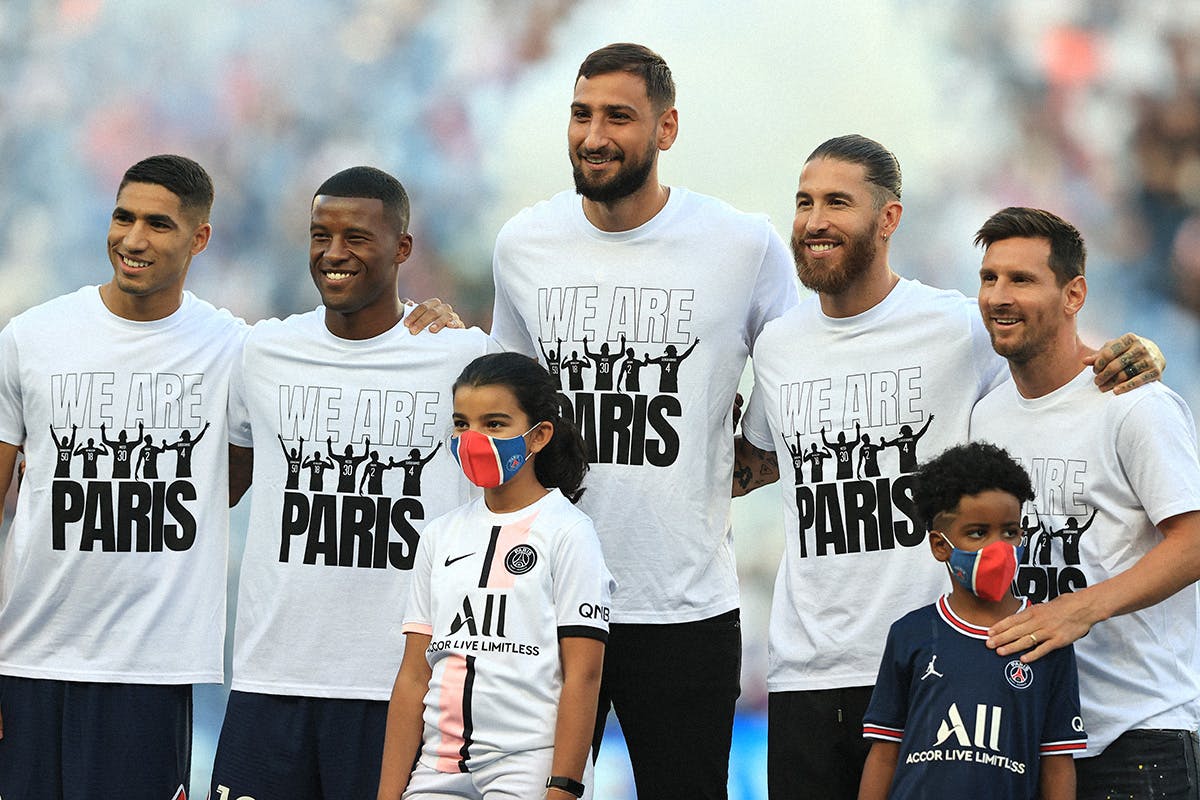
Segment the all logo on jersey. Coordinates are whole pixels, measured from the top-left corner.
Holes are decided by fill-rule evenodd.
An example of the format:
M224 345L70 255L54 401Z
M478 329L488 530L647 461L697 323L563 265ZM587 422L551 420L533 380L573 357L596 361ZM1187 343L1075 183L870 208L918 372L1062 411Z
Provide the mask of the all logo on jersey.
M785 442L790 458L787 462L780 451L781 473L786 476L785 462L791 464L798 517L799 554L801 558L887 550L918 545L924 541L924 530L915 511L912 474L917 470L919 445L934 423L936 415L926 412L921 366L849 375L837 378L820 378L781 385L778 406L784 428L778 437ZM747 485L753 476L744 469L733 477Z
M211 424L199 417L205 390L202 374L137 373L130 376L128 385L121 388L114 373L70 373L51 376L52 419L48 433L57 452L51 488L52 547L57 550L124 552L186 551L195 543L197 528L194 505L198 495L192 471L193 455L204 440Z
M590 462L668 467L678 459L680 439L677 427L684 409L678 397L680 371L701 341L691 333L695 289L616 287L610 297L601 298L598 285L540 288L538 296L539 331L538 342L543 363L559 383L564 413L573 418L582 433Z
M423 471L443 447L436 414L442 393L362 388L348 395L339 387L294 385L279 387L279 446L287 476L280 523L280 562L291 561L303 546L302 564L346 567L411 569L419 537L413 522L425 519L421 490ZM350 436L347 444L338 443L349 420Z
M928 749L911 751L906 757L906 764L916 764L932 762L969 762L1004 769L1017 774L1025 774L1026 764L1004 753L1003 748L1005 740L1004 731L1006 724L1002 707L980 704L960 710L956 703L951 703L941 721L933 741Z
M537 554L532 546L525 544L518 544L509 551L504 560L505 570L514 575L524 575L534 568L537 562Z

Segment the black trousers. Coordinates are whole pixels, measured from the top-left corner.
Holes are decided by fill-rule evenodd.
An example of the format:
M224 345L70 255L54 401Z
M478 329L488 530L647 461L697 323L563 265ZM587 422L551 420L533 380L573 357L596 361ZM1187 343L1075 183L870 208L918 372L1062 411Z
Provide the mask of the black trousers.
M867 686L825 690L769 693L768 702L768 795L771 800L803 800L808 797L826 800L856 800L862 773L870 742L862 737L863 718L874 687Z

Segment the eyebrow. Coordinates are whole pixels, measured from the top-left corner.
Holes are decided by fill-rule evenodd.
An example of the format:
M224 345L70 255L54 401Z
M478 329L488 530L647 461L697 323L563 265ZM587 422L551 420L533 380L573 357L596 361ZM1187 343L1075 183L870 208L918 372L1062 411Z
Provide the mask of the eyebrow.
M571 104L572 110L602 110L611 113L617 111L631 113L635 113L637 109L633 106L624 104L611 104L594 107L582 102L576 101Z
M854 197L849 193L838 190L826 192L821 196L826 199L843 199L853 201ZM802 198L812 198L814 194L802 189L797 191L795 197L796 201Z
M143 218L152 223L164 223L173 226L179 225L174 218L169 215L163 214L147 214ZM120 206L115 206L111 216L116 217L118 214L136 218L139 217L135 212Z

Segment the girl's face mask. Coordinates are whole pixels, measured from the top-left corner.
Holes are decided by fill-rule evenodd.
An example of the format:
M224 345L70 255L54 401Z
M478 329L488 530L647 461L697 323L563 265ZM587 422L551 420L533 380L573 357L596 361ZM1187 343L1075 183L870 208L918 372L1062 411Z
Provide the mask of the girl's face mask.
M959 550L941 531L936 532L953 548L948 565L955 580L968 591L984 600L999 602L1008 594L1025 548L1023 544L1015 547L1003 541L994 541L977 551Z
M528 460L529 456L524 436L538 426L536 424L523 434L509 438L491 437L473 430L465 430L450 439L450 450L466 476L472 483L482 488L494 488L506 482L516 475Z

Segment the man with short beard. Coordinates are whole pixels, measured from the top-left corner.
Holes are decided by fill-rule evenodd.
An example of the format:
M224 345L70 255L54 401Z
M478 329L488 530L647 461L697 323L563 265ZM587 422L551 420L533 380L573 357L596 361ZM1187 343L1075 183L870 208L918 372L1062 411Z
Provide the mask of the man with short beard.
M901 172L896 157L879 143L856 134L827 140L808 157L799 180L791 245L801 283L818 293L765 327L754 352L755 387L736 443L735 496L783 477L785 551L775 587L769 632L768 782L771 800L806 797L855 798L868 745L862 738L862 718L871 694L890 623L909 610L934 602L944 586L941 564L926 557L923 524L915 517L911 485L914 464L967 440L971 407L1003 378L1004 362L994 354L974 303L955 291L939 290L899 276L888 265L888 246L901 218ZM805 447L862 435L877 441L907 436L917 453L879 452L879 476L835 478L798 486L790 458L780 467L775 454L797 440ZM1097 384L1107 390L1123 375L1117 356L1132 349L1145 362L1137 337L1126 335L1096 354ZM1152 379L1155 372L1129 380L1118 392Z
M658 182L657 154L673 145L678 129L673 80L663 58L639 45L615 44L588 55L577 76L567 137L577 193L564 192L517 215L500 231L495 252L496 301L492 334L505 348L537 356L539 342L558 341L558 353L604 349L625 354L604 381L591 369L561 395L567 412L575 417L587 443L592 464L580 506L594 519L608 565L617 579L599 708L597 746L610 703L616 710L630 752L638 796L655 800L724 798L741 654L737 579L731 541L729 485L732 463L730 411L746 359L765 323L799 302L785 245L764 217L741 213L720 201ZM672 380L612 388L611 376L655 360ZM633 362L635 352L668 354Z

